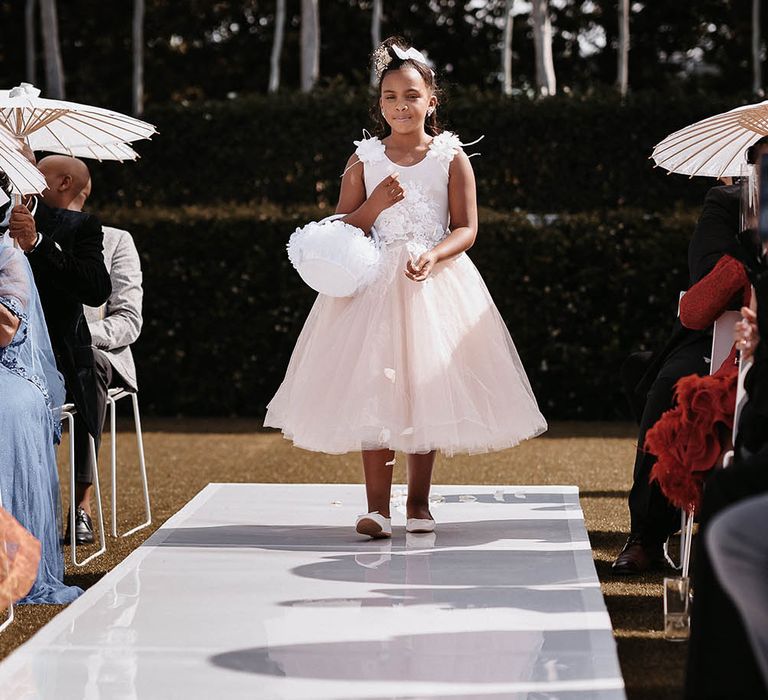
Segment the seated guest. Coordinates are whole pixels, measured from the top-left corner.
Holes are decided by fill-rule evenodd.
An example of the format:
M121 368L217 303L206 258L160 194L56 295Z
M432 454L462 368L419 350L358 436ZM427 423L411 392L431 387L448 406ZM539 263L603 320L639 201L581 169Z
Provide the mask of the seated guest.
M647 432L672 405L677 381L686 375L708 375L711 350L711 328L687 328L677 319L670 337L663 349L649 360L640 363L636 354L625 363L623 380L625 385L634 387L630 394L631 403L639 417L640 429L631 490L628 501L631 519L630 537L612 565L613 573L621 575L639 574L665 564L663 548L667 538L679 528L679 512L662 493L657 482L649 480L656 461L655 456L644 449ZM739 232L740 185L714 187L707 193L702 211L689 246L688 259L690 287L708 275L725 254L736 256L739 250L737 236ZM747 159L754 164L762 154L768 153L768 137L764 137L748 148Z
M139 256L130 233L111 227L103 227L103 257L111 280L112 292L107 302L99 307L84 306L84 310L94 346L93 351L98 391L105 393L110 386L119 386L136 391L137 385L135 366L130 346L139 336L142 325L142 276ZM45 177L49 188L44 194L45 203L72 211L81 212L91 192L91 178L86 165L80 160L63 156L48 156L39 162L38 167ZM75 458L79 483L89 483L94 469L91 452L86 441L78 439ZM86 543L94 541L89 520L83 518L77 521L76 543ZM78 509L90 515L90 489L78 490ZM96 443L100 443L102 423Z
M612 566L613 574L633 575L664 566L663 546L667 539L680 525L679 511L665 498L657 483L649 480L656 458L644 449L647 432L673 404L674 388L679 379L687 375L706 375L709 369L708 361L711 350L711 332L709 328L699 329L685 328L678 319L666 346L649 360L636 355L630 357L623 368L625 385L633 387L630 398L640 423L632 486L628 501L631 520L631 534ZM703 209L689 246L688 263L691 287L706 276L726 253L735 253L739 221L740 190L738 186L712 188L707 194Z
M59 540L58 520L59 510L59 487L55 450L60 433L60 422L51 410L65 402L64 381L57 369L36 287L29 264L20 250L1 244L0 249L0 436L0 490L3 506L40 542L41 550L35 583L21 603L61 604L71 602L83 591L63 584L64 562ZM2 173L2 186L8 186Z
M71 170L57 178L44 197L32 197L12 210L10 228L11 234L27 256L35 278L58 367L64 376L68 395L77 408L75 428L75 445L79 458L76 479L76 536L81 543L94 541L90 512L90 496L94 464L83 456L89 453L88 434L98 441L106 412L106 385L96 369L90 332L84 318L83 305L99 306L107 301L111 292L111 282L103 261L101 225L95 217L68 208L89 184L88 169L78 160L56 156L71 164Z

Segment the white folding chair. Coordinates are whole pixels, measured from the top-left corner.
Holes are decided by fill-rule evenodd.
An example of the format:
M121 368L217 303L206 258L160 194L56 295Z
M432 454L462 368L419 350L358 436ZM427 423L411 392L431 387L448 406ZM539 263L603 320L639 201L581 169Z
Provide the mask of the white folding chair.
M716 373L732 351L734 342L733 338L735 325L741 318L739 311L725 311L714 323L710 367L710 374ZM694 513L683 510L681 516L680 567L682 577L687 577L689 572L694 519ZM736 428L736 418L734 418L734 431ZM739 403L737 396L736 406Z
M746 375L753 363L752 359L745 361L740 356L739 363L738 379L732 438L732 444L736 444L739 423L742 411L747 402L748 398L744 384ZM729 467L733 463L734 455L734 451L730 450L725 455L723 461L723 467Z
M80 568L103 554L106 550L106 543L104 527L101 495L99 481L98 466L94 439L89 434L89 444L94 466L94 482L100 545L99 549L80 562L77 557L77 548L75 538L76 511L75 496L75 457L74 438L75 434L74 417L76 409L73 403L60 406L61 418L67 421L69 432L70 499L70 539L72 564Z
M13 599L9 597L8 606L8 617L0 626L0 632L7 628L14 620L14 604ZM6 568L5 575L9 576L9 569L7 557L6 556L5 563ZM0 491L0 507L3 507L2 494ZM4 540L2 543L3 548L7 548L7 544Z
M107 399L110 415L111 449L111 524L113 537L118 537L117 524L117 441L116 418L116 404L120 399L130 396L132 401L140 471L142 481L144 497L146 520L139 525L125 532L121 537L126 537L145 528L150 525L152 521L142 433L137 394L120 387L109 388Z

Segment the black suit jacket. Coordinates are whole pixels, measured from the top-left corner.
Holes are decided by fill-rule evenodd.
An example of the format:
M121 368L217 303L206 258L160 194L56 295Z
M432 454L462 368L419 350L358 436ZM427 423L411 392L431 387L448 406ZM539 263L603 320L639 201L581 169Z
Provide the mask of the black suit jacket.
M111 281L103 259L102 246L103 236L100 221L88 214L49 207L39 198L35 215L36 227L42 238L36 249L27 255L33 271L58 367L64 376L68 392L92 435L100 433L94 360L90 333L83 312L83 305L98 306L106 302L111 292Z
M701 214L689 245L688 256L689 282L691 286L707 275L716 265L720 258L727 254L736 256L739 248L737 238L740 226L740 185L713 187L706 195ZM694 330L684 327L677 318L667 343L653 358L635 391L637 399L643 402L666 359L683 348L701 339L709 330Z

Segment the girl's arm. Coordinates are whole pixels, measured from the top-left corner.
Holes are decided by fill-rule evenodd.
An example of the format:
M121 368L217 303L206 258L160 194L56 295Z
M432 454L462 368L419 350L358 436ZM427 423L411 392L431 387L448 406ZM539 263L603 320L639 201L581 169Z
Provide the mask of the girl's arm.
M476 238L478 226L475 177L469 159L463 151L459 151L450 163L448 189L451 230L449 235L431 250L421 255L416 262L407 264L406 275L416 281L422 281L428 277L435 263L456 256L472 247Z
M361 229L368 236L374 223L381 211L400 201L405 197L396 173L384 179L373 191L370 197L366 198L363 165L354 153L348 160L342 180L340 196L336 210L336 214L346 214L341 221Z

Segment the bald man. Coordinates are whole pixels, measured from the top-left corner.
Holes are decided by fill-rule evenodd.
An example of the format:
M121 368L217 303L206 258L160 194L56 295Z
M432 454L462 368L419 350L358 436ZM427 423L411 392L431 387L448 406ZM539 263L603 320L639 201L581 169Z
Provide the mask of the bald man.
M88 433L98 440L106 411L106 391L96 369L91 335L84 314L83 305L99 306L107 301L111 292L111 281L103 260L101 224L95 217L73 210L72 206L89 185L90 179L87 169L82 162L61 155L43 159L38 166L46 177L50 173L50 185L44 197L32 197L12 209L9 231L27 256L35 278L58 367L65 379L69 399L77 408L76 438L87 440ZM93 531L88 507L78 507L76 515L76 534L80 543L93 542ZM92 475L78 473L78 502L85 502Z
M73 211L82 212L84 204L91 192L91 179L89 170L84 162L76 158L60 155L51 155L40 160L37 166L44 176L49 187L43 194L43 199L48 206Z
M137 390L136 372L130 345L138 338L142 325L142 275L139 256L129 231L102 226L104 261L112 282L112 291L106 303L97 308L86 305L84 310L94 346L93 350L99 391L105 394L110 386L119 386L133 391ZM49 156L40 161L38 167L46 178L48 188L44 194L46 203L73 211L81 211L91 193L91 178L87 166L81 160L60 156ZM76 431L76 455L77 507L90 517L90 482L94 468L85 430ZM77 523L76 542L87 536L84 525ZM100 442L100 436L96 440L97 450Z

